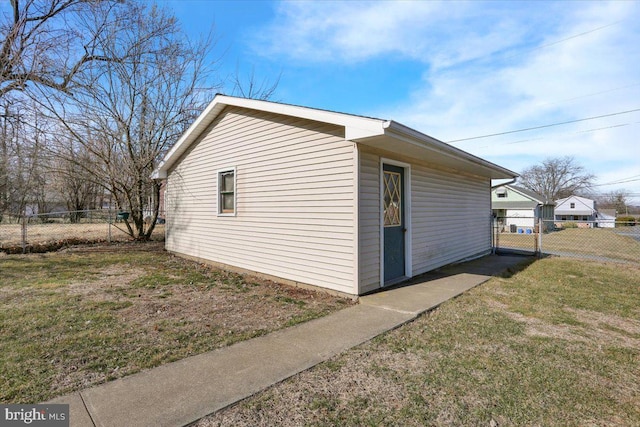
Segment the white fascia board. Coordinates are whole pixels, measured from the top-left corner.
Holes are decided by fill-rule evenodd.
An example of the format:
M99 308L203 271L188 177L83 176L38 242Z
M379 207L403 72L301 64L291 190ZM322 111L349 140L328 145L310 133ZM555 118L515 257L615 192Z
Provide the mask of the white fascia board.
M167 178L167 171L162 169L165 161L161 161L157 168L153 171L151 175L151 179L155 180L159 179L163 179Z
M386 135L402 140L438 153L445 156L465 161L498 173L505 179L510 178L517 178L519 175L515 172L483 159L431 137L399 123L392 121L387 121L384 125Z
M169 151L152 174L153 179L166 178L168 169L175 163L197 137L201 134L226 106L233 106L289 116L342 126L345 128L345 139L350 140L369 137L384 134L383 120L305 107L252 99L232 97L224 95L216 95L212 101Z
M346 128L351 128L359 129L365 132L377 132L376 134L382 134L383 120L324 110L317 109L306 107L252 99L240 98L218 95L219 102L229 105L289 116L342 126Z
M171 148L165 155L161 162L153 172L151 176L152 179L163 179L167 177L168 170L186 150L190 145L221 111L224 107L218 100L219 96L216 96L212 101Z
M325 123L341 126L345 128L345 140L352 140L382 135L384 134L384 120L377 119L324 110L320 110L307 107L241 98L228 97L222 96L220 101L230 105L290 116Z

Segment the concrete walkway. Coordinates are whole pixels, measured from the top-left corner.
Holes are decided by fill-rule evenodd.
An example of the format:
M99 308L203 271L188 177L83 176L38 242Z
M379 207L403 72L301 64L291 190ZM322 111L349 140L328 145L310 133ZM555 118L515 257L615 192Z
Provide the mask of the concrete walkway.
M494 255L420 276L408 284L360 298L360 304L312 321L227 347L165 365L53 400L47 403L70 403L70 426L184 426L307 369L344 351L367 341L380 334L402 325L448 300L486 281L492 276L531 259L515 256L498 256Z

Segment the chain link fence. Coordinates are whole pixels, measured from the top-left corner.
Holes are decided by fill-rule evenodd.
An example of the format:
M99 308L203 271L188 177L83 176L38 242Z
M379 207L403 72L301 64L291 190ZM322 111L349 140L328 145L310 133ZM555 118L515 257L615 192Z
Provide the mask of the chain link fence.
M127 213L110 210L85 210L83 211L75 211L55 212L14 217L5 216L0 224L0 252L15 253L41 252L58 249L65 246L76 244L121 242L134 240L129 236L125 222L128 217ZM152 236L152 240L164 240L164 224L156 224Z
M554 255L597 260L640 264L640 225L634 221L551 221L520 217L500 217L493 220L493 241L495 252L501 252L522 253L532 255Z

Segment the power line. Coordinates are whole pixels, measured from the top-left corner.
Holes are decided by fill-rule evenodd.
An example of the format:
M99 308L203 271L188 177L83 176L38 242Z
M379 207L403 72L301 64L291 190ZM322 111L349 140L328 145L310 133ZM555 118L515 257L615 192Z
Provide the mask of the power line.
M611 185L615 185L632 182L640 181L640 175L637 175L626 178L624 178L614 181L608 183L592 185L595 187L606 186Z
M549 47L558 44L562 43L569 40L589 34L618 24L625 20L620 20L612 23L589 30L578 34L573 35L563 39L558 40L554 42L539 46L535 48L528 49L529 51L533 51ZM516 54L504 59L508 59L512 57L517 56L523 53Z
M608 93L638 86L640 86L640 83L636 83L628 85L614 88L601 91L569 98L548 102L542 102L533 105L539 107L539 106L552 105L577 100Z
M444 142L450 143L454 143L471 140L481 139L491 137L504 135L540 129L558 126L568 124L580 122L602 118L625 114L636 112L640 111L640 107L636 109L630 110L613 113L602 115L579 119L532 127L496 133L478 136L459 139L455 140L447 141Z
M559 40L535 47L521 49L518 53L514 53L503 58L502 61L523 55L530 52L543 49L552 46L601 30L618 24L625 21L624 19L609 24L591 29L581 33L575 34ZM466 63L479 61L489 57L501 55L499 51L497 51L478 57L469 59L465 61L461 61L443 68L448 69L459 65L462 63ZM508 47L505 49L519 49L515 46Z
M554 137L562 136L578 134L583 133L595 132L603 130L607 130L617 128L633 125L640 124L640 122L635 122L633 123L623 123L604 127L582 130L573 132L569 132L560 134L553 134ZM496 144L474 147L478 149L483 148L487 148L496 146L509 145L513 145L528 142L546 139L548 136L542 136L538 137L525 139Z

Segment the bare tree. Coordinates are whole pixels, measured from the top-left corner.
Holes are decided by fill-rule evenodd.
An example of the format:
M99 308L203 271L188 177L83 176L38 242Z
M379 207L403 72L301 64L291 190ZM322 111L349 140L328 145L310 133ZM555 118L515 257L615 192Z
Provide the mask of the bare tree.
M195 118L210 98L210 94L196 89L202 87L207 76L205 59L210 48L210 39L194 44L184 37L174 17L162 9L142 3L131 2L125 4L114 27L97 39L97 48L107 56L121 60L95 62L83 73L76 76L78 83L72 97L45 98L44 104L64 124L67 135L96 161L88 164L70 155L64 148L64 142L57 150L57 155L84 171L112 194L118 208L130 212L130 217L125 226L132 237L143 240L150 238L158 216L160 183L149 178L161 156Z
M72 141L68 141L65 143L56 145L62 152L55 153L50 170L53 178L51 186L65 203L72 223L78 223L84 216L84 211L88 209L95 209L99 197L104 193L103 188L95 179L95 173L89 174L88 170L98 166L91 153Z
M47 178L46 172L43 167L47 160L44 149L47 139L42 115L27 100L9 99L0 99L2 112L0 120L0 218L7 214L14 216L22 215L28 205L37 206L42 209L46 203L46 198L43 194Z
M281 73L273 82L266 78L265 78L258 82L255 72L255 70L252 66L251 72L245 77L242 76L238 66L236 66L236 72L232 79L233 88L232 93L233 95L251 99L266 100L271 99L275 92L280 81Z
M62 0L10 0L10 13L1 14L0 33L2 37L0 44L0 98L13 91L24 91L28 82L61 91L70 91L75 77L94 61L102 61L111 59L99 50L99 46L96 42L104 31L112 25L106 20L114 16L105 12L116 6L118 1ZM98 22L95 17L102 17L102 21ZM83 25L90 22L91 27Z
M558 158L547 158L539 165L530 166L521 172L519 180L521 185L544 196L550 200L555 200L579 193L585 193L592 187L596 176L587 172L583 166L579 165L573 157L567 156Z
M103 53L98 42L119 18L116 9L121 6L122 0L10 0L8 6L3 6L0 18L0 99L2 103L2 126L0 138L0 215L7 212L16 215L22 215L27 204L39 206L40 211L47 210L53 195L50 185L52 177L46 143L51 134L47 128L50 124L22 94L44 96L51 92L70 93L76 86L77 77L84 73L91 64L98 62L118 60Z
M598 207L608 209L615 209L617 213L621 214L625 214L628 212L627 201L630 193L626 190L615 190L603 195L598 198Z

